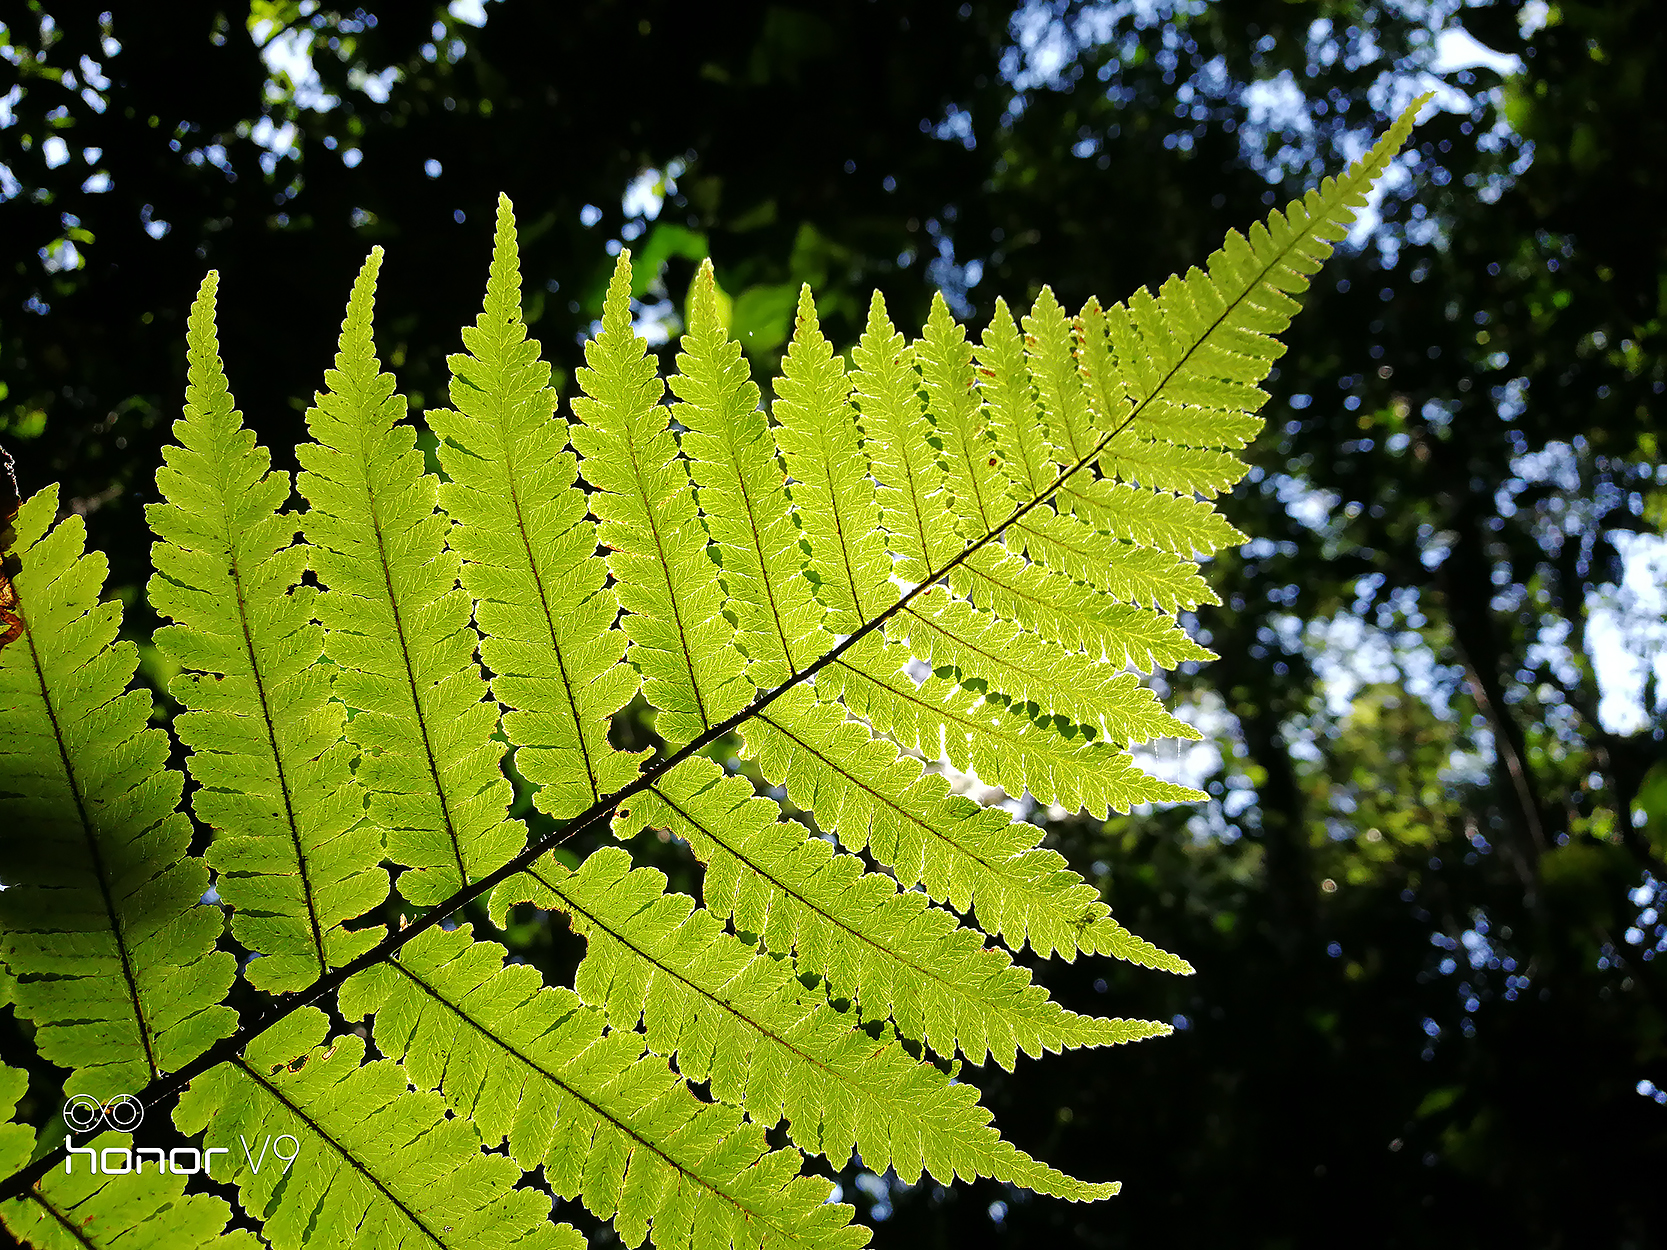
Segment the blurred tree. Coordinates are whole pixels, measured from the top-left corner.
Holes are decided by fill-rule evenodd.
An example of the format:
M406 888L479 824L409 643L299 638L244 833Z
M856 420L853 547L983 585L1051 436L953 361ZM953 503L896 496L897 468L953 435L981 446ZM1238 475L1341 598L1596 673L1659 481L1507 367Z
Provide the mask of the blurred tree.
M1667 1137L1664 979L1667 783L1659 672L1667 489L1655 427L1667 372L1665 32L1648 1L1410 5L1342 0L1005 4L733 3L721 24L693 6L504 2L343 10L258 0L246 11L185 0L167 8L8 5L4 55L18 73L0 121L9 262L0 294L1 427L26 491L61 477L127 586L141 585L148 542L139 514L183 383L182 315L203 267L222 269L222 333L235 386L261 436L279 450L296 438L354 267L372 241L388 244L382 344L418 406L440 400L444 355L479 302L493 196L508 190L523 219L532 321L558 368L572 368L618 245L646 261L639 291L644 332L674 343L687 276L709 251L756 367L774 364L798 281L812 281L835 338L853 338L865 289L881 286L899 322L919 321L934 288L973 317L1051 283L1066 302L1120 295L1204 259L1225 231L1345 161L1396 104L1433 81L1442 95L1372 220L1327 271L1291 340L1251 478L1227 506L1254 542L1211 567L1224 602L1197 622L1220 657L1166 691L1220 743L1152 760L1209 788L1206 807L1052 823L1059 849L1100 880L1124 920L1200 966L1186 984L1088 960L1046 975L1079 1010L1177 1017L1178 1037L1129 1051L972 1075L1019 1144L1127 1188L1095 1209L1019 1199L993 1185L905 1188L853 1169L840 1179L888 1245L1134 1244L1659 1246L1667 1237L1658 1171ZM523 914L508 939L558 975L577 955L571 937Z

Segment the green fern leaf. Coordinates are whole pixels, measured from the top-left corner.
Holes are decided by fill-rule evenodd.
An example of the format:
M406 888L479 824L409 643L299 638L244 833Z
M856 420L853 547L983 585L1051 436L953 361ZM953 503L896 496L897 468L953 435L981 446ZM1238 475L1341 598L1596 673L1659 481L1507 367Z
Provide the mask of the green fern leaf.
M1191 560L1180 560L1160 550L1135 546L1101 533L1074 516L1038 510L1007 528L1009 548L1050 570L1093 587L1122 602L1149 604L1169 612L1220 602Z
M783 361L773 413L778 423L774 434L793 484L791 492L795 513L810 549L809 569L820 601L827 609L825 628L836 633L853 633L895 599L873 480L868 478L850 403L852 383L820 328L808 286L801 290L794 333Z
M894 573L903 583L920 583L961 549L962 542L942 520L948 509L942 469L928 440L929 428L919 390L920 382L902 336L887 317L883 299L876 290L871 301L866 329L852 355L857 368L854 379L861 426L890 551L897 557Z
M1183 404L1160 394L1145 401L1140 414L1140 428L1144 430L1161 430L1166 441L1191 447L1239 449L1247 446L1264 425L1263 417L1253 414L1212 407Z
M1113 432L1127 419L1131 408L1125 382L1116 368L1106 314L1096 297L1090 296L1071 324L1078 369L1084 389L1092 423L1099 436Z
M797 1153L767 1148L762 1130L728 1106L699 1102L662 1058L645 1055L641 1034L603 1031L604 1019L568 990L543 988L534 969L502 965L503 948L473 939L467 927L450 933L430 929L409 944L396 960L361 975L343 988L340 1006L350 1020L374 1010L376 1044L383 1053L402 1059L419 1089L436 1089L461 1116L466 1116L490 1145L508 1140L509 1155L525 1170L541 1165L555 1193L579 1197L593 1214L613 1221L622 1243L636 1247L652 1231L659 1250L737 1245L768 1247L847 1247L866 1243L866 1230L848 1224L852 1208L829 1203L827 1182L798 1175Z
M625 833L646 826L667 829L685 839L706 866L706 906L742 931L757 934L766 950L793 954L800 971L826 978L835 992L855 999L869 1018L891 1018L904 1036L921 1039L945 1057L958 1050L976 1064L989 1055L1010 1070L1020 1049L1032 1056L1069 1047L1108 1045L1168 1031L1152 1022L1095 1019L1064 1010L1000 949L983 947L978 936L915 892L901 892L891 876L863 872L861 862L779 820L776 804L755 797L745 779L725 776L714 762L698 757L681 764L619 815L616 824Z
M107 564L101 553L83 554L84 524L74 515L50 529L58 493L49 487L22 504L15 522L18 571L14 578L23 635L0 653L0 705L7 709L5 734L0 736L0 795L7 827L30 832L0 840L0 955L15 978L11 988L14 1011L35 1025L35 1043L42 1057L73 1072L66 1089L102 1098L142 1087L195 1057L236 1027L236 1013L221 1004L234 976L233 958L213 948L223 924L218 910L197 904L210 884L204 862L187 854L192 830L178 807L183 775L167 768L167 735L149 727L149 693L127 690L138 660L133 643L116 641L121 603L99 601Z
M18 1243L42 1250L194 1250L211 1247L215 1250L260 1250L264 1243L248 1230L225 1231L231 1209L223 1199L200 1193L186 1194L187 1176L150 1171L123 1175L92 1174L89 1163L68 1177L57 1173L27 1197L0 1205L0 1225L18 1239ZM95 1138L89 1145L95 1150L126 1147L127 1143L111 1133Z
M748 756L756 759L767 780L784 786L791 801L810 812L852 852L866 849L906 887L921 883L930 897L966 913L976 907L980 928L1002 937L1014 951L1028 942L1038 954L1106 953L1174 972L1191 972L1182 960L1141 944L1112 920L1096 890L1067 868L1061 855L1038 847L1043 831L1018 821L1000 807L986 807L951 792L948 780L872 736L836 705L816 704L805 690L789 692L744 728Z
M219 362L214 323L216 274L203 282L189 319L187 404L157 483L165 503L147 506L147 519L157 537L149 596L157 611L178 624L157 630L155 642L183 671L169 690L188 710L173 721L180 740L192 749L193 811L218 834L207 855L220 897L233 908L232 930L244 945L264 957L250 962L246 975L255 987L274 993L298 989L371 948L382 935L380 927L346 930L343 923L373 909L387 894L380 835L362 821L363 797L350 772L350 747L342 739L344 708L330 700L329 673L320 665L321 631L311 620L314 589L300 585L307 549L291 544L298 522L278 512L290 493L289 475L269 471L270 457L240 421Z
M262 1220L265 1240L277 1250L317 1243L380 1246L490 1247L519 1250L582 1250L583 1240L570 1226L549 1224L550 1199L534 1190L515 1187L521 1170L503 1156L482 1154L475 1127L466 1120L447 1117L442 1098L409 1089L406 1070L387 1059L364 1063L365 1040L351 1033L324 1043L329 1021L316 1007L300 1009L249 1046L243 1055L194 1081L175 1110L175 1124L185 1134L204 1133L205 1148L223 1148L247 1164L235 1172L239 1199L245 1211ZM283 1166L277 1153L256 1163L254 1153L287 1136L296 1143L292 1162Z
M1205 267L1165 281L1156 297L1144 289L1107 315L1107 328L1131 410L1125 424L1129 436L1110 440L1103 463L1110 473L1159 489L1211 494L1233 484L1244 470L1234 457L1209 448L1234 445L1267 395L1257 386L1284 349L1271 336L1285 331L1299 306L1297 299L1366 201L1366 193L1410 134L1415 109L1408 110L1341 179L1331 178L1251 228L1248 238L1233 230ZM1232 432L1213 438L1170 428L1175 404L1209 413L1206 423L1224 413L1242 421Z
M1119 743L1142 742L1161 737L1197 738L1199 732L1165 712L1154 695L1133 675L1079 652L1048 644L1005 620L982 612L965 600L939 593L926 596L886 624L885 633L890 640L908 645L911 655L938 670L953 669L962 683L973 679L986 688L1067 718Z
M0 1125L0 1171L10 1171L27 1160L35 1144L34 1134L28 1126L15 1123L11 1119L27 1088L27 1074L24 1070L0 1064L0 1114L7 1118Z
M1167 1025L1075 1015L1050 998L1014 954L1104 954L1182 974L1187 963L1128 932L1032 826L953 792L949 769L1039 803L1094 814L1203 796L1142 773L1125 747L1159 735L1197 737L1129 673L1205 658L1174 617L1214 598L1195 559L1244 538L1206 502L1235 481L1298 295L1412 125L1409 111L1363 161L1153 292L1069 314L1045 288L1019 327L1003 303L975 346L938 298L920 338L907 344L876 296L850 372L822 333L806 288L770 415L723 323L710 264L697 273L669 409L655 363L631 325L629 254L616 265L568 424L523 319L513 212L502 199L484 308L451 361L453 410L432 414L444 482L431 475L371 341L378 249L359 276L300 458L304 515L285 515L288 483L241 425L215 352L212 275L192 310L187 407L158 483L155 603L176 622L158 634L186 711L177 718L220 892L211 892L143 693L124 693L135 666L75 517L52 529L53 494L0 517L9 552L0 575L0 692L17 728L0 742L0 803L36 836L0 847L0 991L77 1090L132 1093L217 1149L293 1137L294 1165L238 1172L238 1198L269 1244L568 1246L578 1235L549 1221L551 1193L581 1201L631 1247L847 1247L867 1238L801 1164L804 1153L943 1181L980 1175L1079 1201L1115 1191L1068 1177L1003 1142L955 1065L1160 1036ZM185 1195L177 1175L58 1174L64 1154L0 1124L0 1221L41 1245L199 1245L226 1228L224 1203ZM492 917L523 901L564 913L587 944L573 990L556 989L451 918L485 897ZM622 840L654 827L704 865L700 904L609 847L572 869L551 848L606 821ZM228 916L258 989L289 992L237 1018L226 1004L234 961L213 949ZM664 744L657 759L612 747L609 719L641 698ZM418 914L393 932L346 927L386 896L384 857ZM534 845L508 811L507 749L548 817ZM327 1041L329 994L345 1017L373 1024ZM16 1103L18 1078L0 1069L0 1102Z
M1159 491L1196 492L1210 499L1229 489L1241 479L1248 467L1242 460L1228 452L1205 448L1184 446L1164 440L1127 437L1116 440L1114 448L1107 451L1102 462L1117 478Z
M1004 299L998 298L977 350L978 380L984 401L987 425L997 445L1001 471L1008 480L1009 510L1013 501L1025 504L1042 499L1057 475L1055 450L1050 443L1026 366L1023 340Z
M1080 371L1072 328L1050 287L1044 286L1023 321L1027 371L1045 417L1043 423L1049 434L1059 469L1074 465L1089 455L1104 431L1096 428L1091 416L1089 394Z
M505 863L525 842L523 826L505 819L511 788L497 767L504 747L490 739L497 715L474 654L469 595L458 586L459 557L445 548L446 520L435 513L437 480L424 474L413 427L397 424L406 409L391 376L381 372L372 345L371 312L381 251L374 249L355 283L333 369L306 418L316 442L298 447L300 491L309 503L303 527L324 592L316 600L326 654L336 666L334 692L353 712L346 734L362 753L356 774L369 792L371 820L385 830L387 854L405 868L397 888L413 904L432 903Z
M1132 665L1138 669L1171 668L1186 660L1211 660L1215 654L1196 644L1170 616L1128 604L1115 603L1106 595L1036 563L1028 563L995 544L981 550L951 573L949 583L954 592L996 616L1016 623L1047 640L1119 666Z
M1060 492L1071 511L1101 533L1142 546L1167 551L1190 560L1197 550L1207 554L1246 542L1247 538L1209 505L1195 499L1148 490L1102 479L1070 482Z
M913 355L919 366L927 404L927 414L942 445L949 504L955 519L956 531L966 540L976 540L997 529L1008 510L1007 496L994 437L983 423L972 348L964 327L955 322L941 293L935 293L923 336L913 344Z
M1196 801L1199 792L1161 782L1139 770L1127 754L1103 742L1093 741L1080 727L1067 734L1052 722L1043 723L1027 708L976 692L933 674L917 685L904 671L911 658L909 647L868 639L825 671L817 687L902 745L930 759L946 758L952 766L1017 795L1028 790L1038 801L1098 815L1150 801Z
M494 250L484 309L473 326L462 331L468 353L450 356L452 410L430 410L425 417L440 439L439 460L450 481L440 486L440 499L453 524L449 544L462 556L461 579L476 603L483 659L493 672L492 693L510 710L503 724L518 748L516 768L537 787L534 803L553 817L570 817L632 780L641 755L616 750L607 742L608 717L635 697L641 679L622 661L628 638L613 626L619 604L597 550L596 526L587 516L584 494L576 488L577 461L565 448L565 425L551 419L557 401L536 342L528 340L522 314L514 217L507 198L500 197Z
M715 284L710 260L697 271L691 302L691 319L670 385L682 401L672 414L686 429L680 444L688 459L703 517L716 547L727 604L737 619L737 643L749 658L748 678L761 690L786 682L831 642L819 627L825 610L816 602L810 582L801 575L804 563L799 531L788 506L787 485L740 344L726 337L717 315Z
M1116 1186L1083 1184L1048 1168L1000 1139L971 1086L953 1084L940 1069L910 1057L891 1031L872 1036L801 983L788 961L761 954L724 931L722 921L684 896L665 893L665 877L654 869L632 869L626 852L605 849L590 856L576 873L550 858L493 892L495 912L521 900L565 912L588 945L574 984L581 999L603 1010L612 1028L630 1030L643 1022L650 1051L677 1060L678 1070L691 1080L711 1082L713 1097L741 1108L766 1128L785 1119L794 1144L843 1168L855 1148L871 1170L892 1169L908 1183L926 1172L942 1183L984 1175L1079 1201L1109 1196Z
M590 500L621 604L628 612L622 627L631 640L630 660L643 675L643 692L658 711L656 729L671 747L682 746L738 710L753 693L744 676L744 662L733 647L734 629L722 614L723 603L686 467L679 460L666 409L658 404L665 388L644 343L631 328L629 251L622 252L608 289L600 334L585 347L588 366L576 372L584 396L573 403L581 423L572 429L573 444L584 459L583 472L598 491Z
M53 1173L21 1198L0 1204L0 1225L22 1244L46 1250L194 1250L212 1245L220 1250L258 1250L262 1242L247 1230L224 1231L231 1213L229 1205L217 1196L185 1193L186 1175L144 1168L146 1157L139 1157L139 1169L117 1174L95 1170L89 1157L79 1153L71 1171ZM0 1122L0 1174L8 1174L26 1164L35 1145L35 1133L26 1125ZM24 1071L0 1066L0 1115L11 1116L26 1087ZM105 1133L83 1144L77 1151L121 1150L129 1146L121 1134Z

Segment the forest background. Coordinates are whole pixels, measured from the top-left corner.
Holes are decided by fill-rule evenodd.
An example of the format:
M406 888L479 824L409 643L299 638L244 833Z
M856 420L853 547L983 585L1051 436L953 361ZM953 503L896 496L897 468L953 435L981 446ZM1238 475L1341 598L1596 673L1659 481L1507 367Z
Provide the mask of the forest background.
M1452 0L1122 0L1116 3L538 3L522 0L332 8L307 0L112 6L7 0L0 12L0 443L16 457L24 495L55 479L109 558L132 638L148 639L146 500L184 390L184 314L204 269L219 268L222 349L245 415L285 468L363 253L385 245L379 344L416 408L444 402L445 356L480 303L497 192L517 203L533 333L569 378L621 245L635 253L640 327L670 360L693 267L708 254L761 384L784 347L798 283L810 281L834 342L851 343L874 285L901 324L920 324L934 289L974 321L1051 283L1065 304L1116 298L1203 260L1224 234L1344 164L1419 90L1439 93L1370 216L1324 274L1290 336L1250 475L1224 507L1253 541L1206 570L1223 600L1190 623L1221 659L1187 668L1161 690L1207 737L1149 753L1151 767L1209 790L1210 803L1094 821L1047 812L1050 842L1100 885L1123 922L1199 967L1182 981L1095 959L1042 970L1052 992L1076 1010L1173 1019L1174 1038L968 1075L1016 1143L1081 1175L1126 1182L1110 1203L1081 1208L980 1183L948 1189L850 1170L840 1183L883 1246L1518 1246L1649 1247L1667 1244L1667 867L1666 471L1658 442L1667 367L1667 30L1653 0L1460 4ZM554 978L567 978L580 950L559 921L522 919L503 940ZM47 1123L58 1081L37 1059L25 1116ZM0 1051L17 1063L31 1050L10 1011L0 1010ZM142 671L168 721L163 662L147 646Z

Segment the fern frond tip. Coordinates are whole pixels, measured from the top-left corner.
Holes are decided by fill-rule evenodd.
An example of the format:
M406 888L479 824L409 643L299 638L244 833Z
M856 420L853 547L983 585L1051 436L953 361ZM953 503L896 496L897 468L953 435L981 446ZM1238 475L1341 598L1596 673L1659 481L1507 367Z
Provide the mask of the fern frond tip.
M689 324L686 333L696 336L710 333L721 327L718 306L714 265L710 257L701 259L692 283L689 304Z

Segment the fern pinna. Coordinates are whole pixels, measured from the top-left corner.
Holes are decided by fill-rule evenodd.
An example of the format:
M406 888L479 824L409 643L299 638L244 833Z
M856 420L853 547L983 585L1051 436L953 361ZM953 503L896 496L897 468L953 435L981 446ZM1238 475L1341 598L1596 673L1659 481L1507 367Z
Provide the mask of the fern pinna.
M629 253L621 253L567 420L522 318L514 217L502 200L484 308L452 359L451 409L427 414L442 472L432 474L371 338L378 250L359 274L293 484L241 423L217 357L212 273L190 313L187 402L152 505L158 650L173 664L190 799L118 632L120 604L100 601L104 564L47 489L17 509L4 583L0 991L64 1081L67 1141L0 1126L0 1221L37 1247L246 1243L278 1246L579 1246L551 1199L577 1199L630 1246L857 1246L868 1237L806 1157L941 1181L987 1176L1072 1201L1104 1198L1116 1184L1068 1177L1001 1138L957 1067L1153 1037L1168 1026L1068 1012L1012 956L1106 955L1181 974L1188 964L1128 932L1032 826L954 792L939 762L1040 802L1095 813L1200 797L1136 768L1129 744L1197 733L1163 710L1138 673L1205 657L1174 616L1213 598L1194 560L1241 537L1206 502L1233 483L1296 299L1409 132L1410 110L1360 162L1154 292L1069 315L1046 289L1020 321L1001 303L975 343L938 298L920 338L906 341L876 295L849 365L823 334L806 290L769 410L721 319L709 264L698 273L670 394L631 319ZM572 988L555 986L453 917L477 899L496 922L525 904L562 914L587 945ZM630 843L648 829L680 840L701 866L699 902L616 846L577 861L559 845L586 830ZM615 716L642 703L653 711L657 750L626 752L609 740ZM510 755L550 833L511 818ZM15 1107L25 1075L0 1068L0 1098Z

